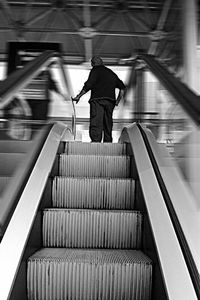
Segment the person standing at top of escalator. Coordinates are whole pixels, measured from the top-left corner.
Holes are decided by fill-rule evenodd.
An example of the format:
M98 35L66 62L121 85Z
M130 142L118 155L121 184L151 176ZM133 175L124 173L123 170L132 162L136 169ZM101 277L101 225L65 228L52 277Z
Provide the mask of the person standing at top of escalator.
M103 142L112 142L113 113L114 108L118 105L120 101L123 97L125 89L125 85L113 71L105 66L102 59L98 56L94 56L91 60L92 69L89 74L89 76L82 89L80 93L75 97L72 100L78 103L81 97L89 91L91 91L91 96L89 101L90 107L90 119L89 134L92 142L101 142L103 136ZM117 98L115 92L117 88L119 91Z

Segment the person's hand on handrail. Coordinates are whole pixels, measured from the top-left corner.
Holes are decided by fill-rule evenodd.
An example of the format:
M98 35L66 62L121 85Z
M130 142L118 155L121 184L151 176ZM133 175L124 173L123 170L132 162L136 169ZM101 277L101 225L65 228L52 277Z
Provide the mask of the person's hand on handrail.
M83 88L78 95L77 93L77 95L73 98L74 97L71 97L72 101L76 102L76 105L78 103L81 97L85 94L86 94L86 92Z
M76 104L79 102L80 98L78 95L73 98L72 96L71 98L73 102L76 102Z

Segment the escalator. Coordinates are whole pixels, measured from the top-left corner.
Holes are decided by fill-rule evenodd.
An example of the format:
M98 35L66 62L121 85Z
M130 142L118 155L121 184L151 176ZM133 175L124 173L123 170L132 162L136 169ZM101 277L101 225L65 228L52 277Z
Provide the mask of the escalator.
M16 232L24 231L4 256L10 257L11 262L14 255L13 248L17 253L21 243L21 251L20 264L16 266L16 275L8 298L4 298L1 293L1 299L131 299L197 299L191 279L177 238L157 183L153 169L150 165L143 141L137 125L123 130L120 144L102 144L75 142L70 142L62 138L58 139L59 125L52 139L53 129L36 164L28 184L25 194L19 204L18 210L8 226L7 242L9 246L9 232L12 239ZM20 211L27 211L22 221ZM37 188L31 198L30 191L36 188L37 182ZM174 270L180 270L178 278ZM170 262L173 252L173 266ZM167 245L170 246L170 251L166 250ZM2 240L6 248L6 241ZM30 196L27 204L27 195Z
M135 180L131 175L131 157L127 155L125 144L105 144L66 142L63 153L58 156L58 170L52 180L52 206L45 208L42 212L42 233L42 248L31 256L28 260L27 279L28 299L151 299L152 261L141 251L142 239L142 213L134 210Z
M66 128L63 124L55 124L47 136L28 178L1 242L0 249L0 282L6 283L1 287L0 296L1 300L50 299L54 300L65 299L139 299L143 300L172 299L194 300L199 298L198 287L198 275L189 267L183 247L166 203L165 194L159 181L152 158L152 153L158 151L158 160L166 155L159 146L155 146L155 140L149 144L150 152L145 140L143 129L136 124L123 129L119 143L113 144L102 144L75 142L70 142L65 136ZM195 253L191 249L190 258ZM194 260L192 267L196 266Z

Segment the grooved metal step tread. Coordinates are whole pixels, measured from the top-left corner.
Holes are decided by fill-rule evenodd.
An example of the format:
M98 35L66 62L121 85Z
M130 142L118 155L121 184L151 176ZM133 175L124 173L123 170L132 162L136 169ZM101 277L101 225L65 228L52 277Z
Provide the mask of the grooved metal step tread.
M39 251L29 258L28 263L27 284L29 300L38 300L42 299L49 300L62 300L66 299L77 300L116 300L121 299L132 300L151 300L152 267L151 260L140 251L128 250L108 250L60 249L45 248Z
M65 145L64 152L68 154L76 154L91 155L89 154L98 155L125 155L126 153L126 144L118 143L97 143L77 142L66 142Z
M99 143L65 142L65 153L59 154L59 174L52 180L52 200L53 208L43 209L43 248L28 258L27 269L27 288L28 300L133 300L151 300L152 276L152 261L140 250L142 235L142 213L133 210L135 197L135 181L131 178L131 157L126 155L126 144Z
M100 249L102 250L96 249L85 249L63 248L43 248L38 251L34 253L31 257L29 257L28 261L44 260L45 261L64 261L73 262L80 263L78 262L87 263L92 263L96 264L97 263L104 264L110 263L129 264L133 263L142 264L147 264L151 265L151 259L147 256L140 250L122 250Z
M95 177L118 178L125 178L130 177L130 156L124 156L90 155L74 155L60 154L59 159L59 176L84 177Z
M134 210L128 210L110 209L102 209L98 210L90 208L84 209L86 208L65 208L49 207L51 208L46 208L42 211L45 212L69 212L67 213L74 212L84 213L87 212L92 212L100 214L103 213L107 213L124 214L138 214L142 215L143 214L139 211Z
M80 208L90 208L113 209L133 209L134 205L135 197L135 180L127 178L122 179L116 178L80 178L60 176L56 176L53 180L52 187L52 203L53 207Z
M142 225L142 215L140 212L132 211L100 210L62 209L45 209L43 212L43 247L61 247L84 248L90 248L133 249L138 249L141 247Z

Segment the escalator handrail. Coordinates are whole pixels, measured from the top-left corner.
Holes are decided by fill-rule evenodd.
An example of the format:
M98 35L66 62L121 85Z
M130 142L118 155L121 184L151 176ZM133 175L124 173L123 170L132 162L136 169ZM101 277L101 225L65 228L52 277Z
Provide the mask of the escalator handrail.
M13 97L13 95L15 95L21 91L30 81L40 73L43 67L48 65L51 61L54 56L55 56L55 52L51 50L47 50L31 61L26 64L23 68L19 69L18 69L13 72L4 80L0 82L0 109L2 109L6 106L12 101Z
M53 127L50 132L39 155L35 165L24 189L17 206L10 221L0 244L0 280L3 284L0 290L0 300L8 300L12 291L17 273L19 268L32 227L37 213L44 190L55 160L59 146L67 128L64 124L53 124Z
M186 237L184 233L183 229L181 225L175 209L174 208L172 201L169 194L168 190L164 181L157 162L153 152L146 133L145 131L139 123L138 125L137 125L140 131L142 136L154 170L157 180L167 208L173 225L175 231L186 263L188 269L196 292L197 298L200 299L200 276L194 259Z
M147 149L140 131L136 123L135 123L124 128L120 138L120 142L130 144L130 148L135 161L139 179L145 204L146 210L149 220L158 257L161 273L163 277L163 281L168 299L197 299L196 292L189 272L177 237L165 203L164 198L160 190L150 158ZM143 250L148 252L151 258L151 249L147 243L147 248ZM177 277L177 272L181 272L179 274Z
M56 52L52 50L46 50L34 59L27 63L24 67L13 72L4 80L0 82L0 109L4 109L13 99L13 96L17 95L23 88L27 86L27 84L41 72L43 68L48 66L52 61L57 61L60 67L64 85L66 92L67 90L71 96L72 94L72 90L70 85L67 79L66 73L64 67L64 61L60 53ZM72 116L72 133L75 140L76 130L76 114L75 107L73 102L70 97L72 104L73 115Z
M62 75L64 78L64 82L66 89L69 89L69 85L67 85L67 80L64 69L64 63L62 59L61 54L51 50L47 50L42 53L37 57L26 64L24 67L13 72L4 80L0 84L0 109L4 108L7 105L13 100L13 95L15 95L19 92L34 78L40 73L43 68L48 66L51 62L56 60L58 61L62 71ZM6 228L12 212L18 200L17 199L21 191L24 186L22 179L27 178L27 177L31 170L31 163L27 162L30 170L23 170L19 169L18 173L24 171L15 182L15 190L11 189L6 195L6 200L3 198L1 202L0 223L0 238L2 237ZM72 133L75 137L76 130L75 129L75 112L72 119ZM33 153L29 154L29 158L32 162L32 156L37 156ZM33 150L37 147L34 146L32 150ZM26 167L25 162L23 167ZM22 186L17 186L18 183Z
M2 239L15 208L19 200L21 195L30 175L32 170L41 150L49 132L52 128L52 124L47 124L36 136L32 141L32 145L30 150L26 154L23 160L23 163L18 166L12 177L11 182L5 190L3 194L0 198L1 203L0 218L0 240Z
M141 60L145 62L147 66L151 71L174 97L181 106L192 119L199 127L200 123L200 97L191 90L187 85L182 82L164 67L153 55L146 54L142 54L137 57L139 61Z

